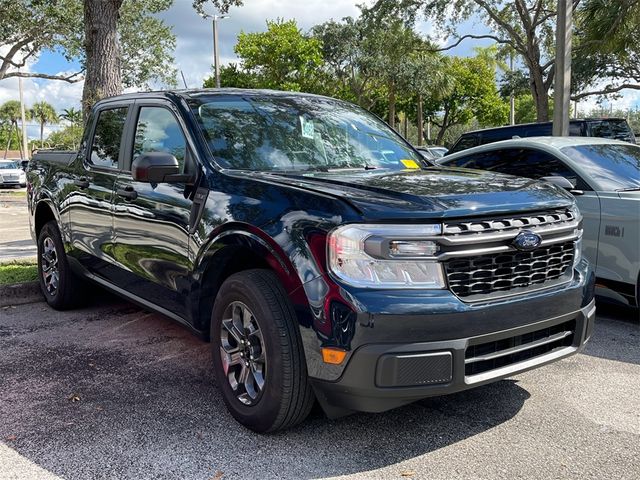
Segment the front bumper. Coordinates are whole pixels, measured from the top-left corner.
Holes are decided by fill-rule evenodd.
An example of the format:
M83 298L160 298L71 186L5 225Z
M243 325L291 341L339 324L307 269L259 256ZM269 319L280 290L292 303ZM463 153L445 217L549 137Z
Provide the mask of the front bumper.
M517 374L577 353L591 337L595 315L595 303L592 299L589 304L572 312L523 326L482 335L443 341L407 343L385 343L365 345L356 350L338 381L312 380L317 397L328 415L336 416L353 411L382 412L426 397L453 393L488 383Z

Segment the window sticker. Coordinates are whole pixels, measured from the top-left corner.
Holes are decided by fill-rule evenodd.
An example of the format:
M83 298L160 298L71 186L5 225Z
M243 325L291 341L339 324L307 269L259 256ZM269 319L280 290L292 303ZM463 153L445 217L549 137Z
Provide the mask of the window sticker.
M418 169L420 168L419 164L415 161L410 159L401 159L402 164L408 169Z
M302 137L310 139L315 139L314 125L312 120L307 120L302 116L300 116L301 130Z

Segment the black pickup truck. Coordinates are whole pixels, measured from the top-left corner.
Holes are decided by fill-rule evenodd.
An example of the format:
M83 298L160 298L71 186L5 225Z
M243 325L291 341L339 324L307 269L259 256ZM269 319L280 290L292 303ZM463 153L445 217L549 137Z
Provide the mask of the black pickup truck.
M38 245L38 261L42 291L52 308L67 309L85 298L86 278L142 306L177 320L211 341L213 370L228 409L239 422L260 433L285 428L304 420L316 399L331 418L354 411L381 412L425 397L451 393L501 379L576 353L590 337L595 314L593 273L581 254L582 220L571 195L550 184L529 179L427 165L419 153L380 119L349 103L313 95L278 92L222 89L132 94L102 100L93 108L79 152L42 152L36 155L28 171L28 200L32 234Z

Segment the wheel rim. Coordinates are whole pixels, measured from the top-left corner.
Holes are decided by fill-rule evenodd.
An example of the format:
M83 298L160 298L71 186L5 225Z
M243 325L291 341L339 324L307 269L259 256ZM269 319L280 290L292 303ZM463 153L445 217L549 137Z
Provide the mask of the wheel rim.
M254 405L259 401L265 386L266 362L266 355L262 333L259 325L253 313L243 302L235 301L228 305L224 312L220 330L220 352L224 373L233 391L240 402L246 405Z
M55 295L58 289L59 279L58 258L54 242L50 237L46 237L43 242L43 247L41 255L42 274L45 287L50 295Z

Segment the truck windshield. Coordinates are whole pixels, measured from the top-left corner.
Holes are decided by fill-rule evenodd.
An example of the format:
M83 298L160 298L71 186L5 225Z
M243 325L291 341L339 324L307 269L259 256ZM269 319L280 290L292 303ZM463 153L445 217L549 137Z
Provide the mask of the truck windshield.
M356 106L322 97L300 96L265 96L212 95L192 98L191 106L216 161L226 168L260 171L328 171L334 169L402 169L421 168L424 164L419 155L382 121Z
M640 147L632 144L595 144L561 148L561 151L587 172L591 178L605 190L611 191L636 189L640 188Z

